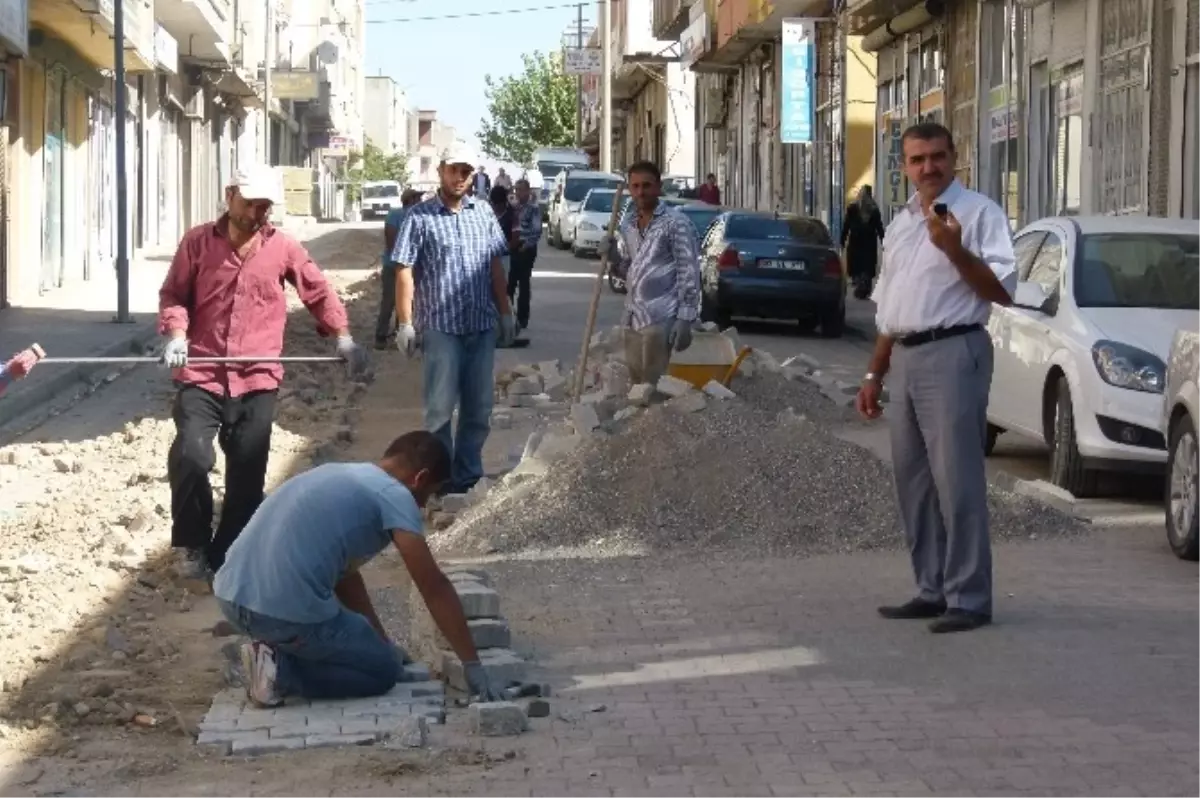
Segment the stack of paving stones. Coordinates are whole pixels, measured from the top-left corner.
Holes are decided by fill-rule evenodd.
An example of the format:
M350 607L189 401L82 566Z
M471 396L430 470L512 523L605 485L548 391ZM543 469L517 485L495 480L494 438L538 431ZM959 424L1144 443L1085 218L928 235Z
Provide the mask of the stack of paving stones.
M218 747L228 754L245 756L308 748L372 744L411 733L414 726L423 730L428 722L445 723L445 687L440 681L431 680L429 669L424 665L412 664L405 667L404 679L385 695L365 699L312 701L289 698L284 706L273 709L259 709L248 703L242 690L228 689L218 693L199 727L198 744Z

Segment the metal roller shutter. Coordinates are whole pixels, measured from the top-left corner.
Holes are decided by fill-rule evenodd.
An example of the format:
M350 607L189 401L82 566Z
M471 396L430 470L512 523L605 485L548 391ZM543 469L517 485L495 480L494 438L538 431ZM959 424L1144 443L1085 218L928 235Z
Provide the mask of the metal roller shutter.
M1055 0L1052 7L1053 16L1051 34L1052 38L1050 52L1051 65L1055 67L1075 61L1084 59L1086 44L1086 22L1087 0Z

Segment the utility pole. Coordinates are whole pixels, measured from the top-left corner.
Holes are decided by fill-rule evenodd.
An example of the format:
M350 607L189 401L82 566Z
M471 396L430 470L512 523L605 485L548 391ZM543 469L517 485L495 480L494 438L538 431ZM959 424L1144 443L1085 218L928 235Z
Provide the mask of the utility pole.
M266 24L264 66L264 103L263 126L264 164L271 166L271 156L270 149L271 139L270 118L272 97L271 84L274 55L273 50L274 38L274 0L267 0L266 7Z
M578 149L582 142L583 108L583 86L582 75L576 75L577 112L576 117L575 145ZM577 17L576 44L578 51L582 51L584 45L583 36L583 23L584 3L579 3L577 7Z
M130 282L127 228L127 185L126 162L127 97L124 52L124 13L122 0L114 0L114 69L116 116L115 154L116 222L117 227L116 256L115 266L118 292L115 323L132 323L129 305Z
M601 12L601 23L600 30L602 53L601 102L600 161L600 169L604 172L612 172L612 132L613 128L611 42L612 22L612 0L600 0Z

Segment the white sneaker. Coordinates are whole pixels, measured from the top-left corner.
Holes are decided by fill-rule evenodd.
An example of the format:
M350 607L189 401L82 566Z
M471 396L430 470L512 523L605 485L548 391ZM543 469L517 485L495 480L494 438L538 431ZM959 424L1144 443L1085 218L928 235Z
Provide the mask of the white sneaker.
M272 708L284 704L283 698L279 694L276 684L277 668L274 653L269 645L260 642L244 643L240 651L243 676L249 701L259 708Z

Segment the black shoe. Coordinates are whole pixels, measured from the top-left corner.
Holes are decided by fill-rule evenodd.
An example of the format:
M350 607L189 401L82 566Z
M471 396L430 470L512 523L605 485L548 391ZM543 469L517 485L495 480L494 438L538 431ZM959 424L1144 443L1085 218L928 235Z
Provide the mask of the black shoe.
M990 615L949 608L943 616L931 622L929 626L930 631L935 634L971 631L990 624L992 620Z
M374 345L374 349L381 351L387 350L389 347L389 339L385 338L375 338Z
M946 613L947 609L945 602L933 602L919 598L915 598L904 604L897 606L883 606L878 608L879 614L888 619L924 619L937 618Z

